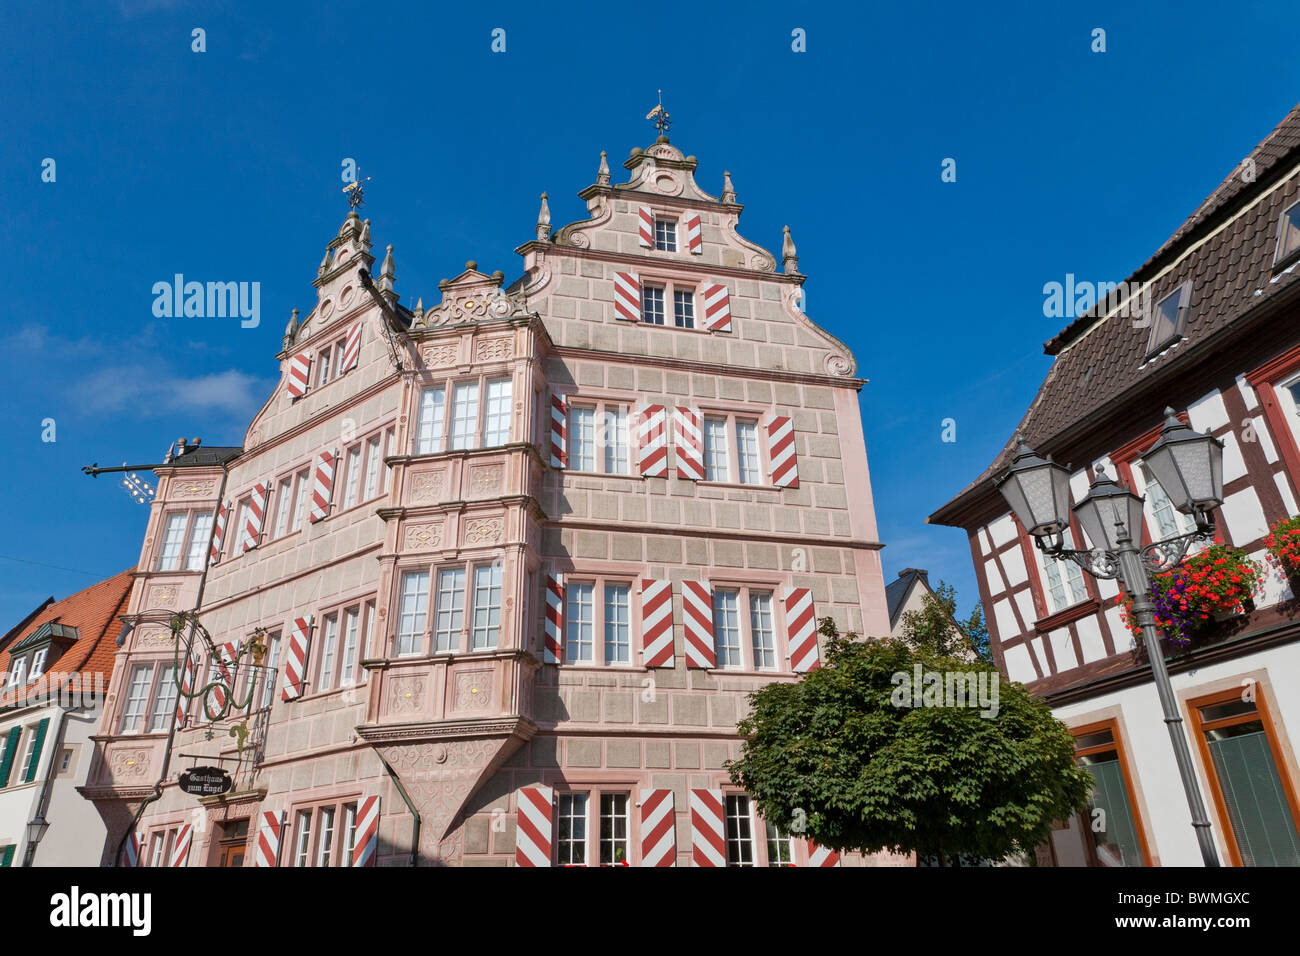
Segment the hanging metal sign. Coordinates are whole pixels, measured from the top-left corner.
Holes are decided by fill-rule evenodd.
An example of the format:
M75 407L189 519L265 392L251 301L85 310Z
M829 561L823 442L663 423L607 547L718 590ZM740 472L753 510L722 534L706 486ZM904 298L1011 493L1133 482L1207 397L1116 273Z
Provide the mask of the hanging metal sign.
M198 796L213 796L225 794L230 791L233 785L233 780L228 772L218 767L194 767L179 774L179 787L187 794Z

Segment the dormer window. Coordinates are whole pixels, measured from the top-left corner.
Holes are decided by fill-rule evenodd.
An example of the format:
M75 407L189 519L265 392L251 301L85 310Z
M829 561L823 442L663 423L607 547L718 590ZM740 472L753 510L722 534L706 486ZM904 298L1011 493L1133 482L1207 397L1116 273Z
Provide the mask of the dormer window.
M1296 202L1286 209L1280 217L1274 263L1275 268L1285 266L1300 257L1300 202Z
M45 663L48 653L48 648L41 648L33 653L28 678L28 682L34 682L38 680L44 672Z
M677 252L677 222L673 220L655 217L655 249L660 251Z
M1184 283L1156 303L1151 314L1151 329L1147 352L1148 358L1182 338L1186 328L1190 299L1191 281Z

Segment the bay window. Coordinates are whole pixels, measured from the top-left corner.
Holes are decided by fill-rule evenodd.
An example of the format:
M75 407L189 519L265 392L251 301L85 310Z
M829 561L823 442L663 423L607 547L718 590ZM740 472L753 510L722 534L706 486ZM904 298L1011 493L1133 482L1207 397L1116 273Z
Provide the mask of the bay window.
M411 656L421 654L426 621L429 581L429 573L421 571L402 574L399 609L399 619L396 638L396 656Z
M491 650L499 646L502 621L503 591L503 568L501 563L467 563L437 568L435 573L423 570L402 574L399 604L399 619L395 652L399 656L418 656L423 654L431 578L435 583L431 653L462 653Z
M209 545L209 540L213 522L214 514L189 511L172 512L166 516L158 562L158 571L174 571L182 569L181 554L185 555L183 569L191 571L202 570Z
M479 382L460 382L453 389L451 448L455 450L473 447L478 417L479 395Z
M120 731L124 734L139 733L151 689L153 674L153 664L137 664L132 669L128 678Z
M443 383L421 389L416 436L416 454L434 454L448 449L455 450L504 445L511 440L512 399L512 381L509 377L476 379L449 384ZM445 426L449 417L451 426L449 440Z

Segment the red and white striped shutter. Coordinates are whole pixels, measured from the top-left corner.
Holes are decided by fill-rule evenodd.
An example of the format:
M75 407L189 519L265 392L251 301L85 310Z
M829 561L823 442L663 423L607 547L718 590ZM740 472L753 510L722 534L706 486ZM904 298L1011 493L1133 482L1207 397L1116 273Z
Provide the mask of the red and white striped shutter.
M551 867L551 855L553 815L553 788L542 785L521 788L517 799L516 844L516 866Z
M769 414L762 421L768 436L769 457L771 466L771 480L774 485L780 487L799 488L799 483L795 442L791 418Z
M241 552L246 552L257 547L259 543L268 507L269 488L270 480L256 483L252 488L246 514L246 521L242 531Z
M313 617L310 615L293 619L285 653L284 676L282 684L282 700L289 701L301 697L304 689L306 667L310 644L310 634Z
M359 359L363 323L359 321L350 328L345 342L341 373L356 367Z
M287 371L286 388L289 395L293 398L302 397L308 388L310 368L313 354L309 351L303 351L292 356L289 360Z
M640 206L638 211L639 227L639 242L641 247L654 248L654 217L651 208L647 206Z
M676 865L676 821L674 793L671 789L641 789L640 795L641 867L672 867Z
M702 582L685 581L682 586L683 602L684 643L687 668L707 669L716 667L712 599L710 586Z
M784 601L790 662L792 670L798 674L819 667L819 651L817 637L817 626L810 588L785 588Z
M679 405L674 408L676 463L677 478L699 481L704 479L704 469L700 414L698 409L692 407Z
M549 575L547 579L544 661L546 663L559 663L561 659L563 634L564 595L564 577L562 573L556 572Z
M705 328L710 331L721 332L732 332L729 292L725 284L705 282L701 287L701 298L703 302Z
M225 533L232 505L231 501L227 499L218 509L215 522L215 528L210 549L210 555L209 564L216 564L220 559L223 547Z
M686 243L689 252L694 255L700 255L703 251L701 229L701 219L699 213L693 212L687 214L685 218Z
M551 467L556 468L567 468L567 415L568 407L566 395L552 395L551 404Z
M285 817L284 811L262 811L261 815L253 866L259 868L274 868L278 866L280 847Z
M313 471L313 482L309 517L311 522L317 522L327 517L330 509L333 482L338 458L338 450L321 452L317 457Z
M140 857L141 843L135 831L133 831L129 834L125 849L125 857L123 863L124 867L140 867Z
M235 642L227 642L217 645L217 657L210 663L214 664L217 673L227 686L232 686L232 675L231 666L238 656L238 650ZM211 689L218 712L225 707L226 693L220 685Z
M380 796L374 795L363 798L358 802L355 825L355 838L352 862L352 867L375 867L377 862L378 832L380 813Z
M642 318L641 284L638 274L629 272L614 272L614 310L616 319L638 323Z
M178 829L169 863L169 868L186 867L192 841L193 829L191 824L184 824Z
M641 610L643 666L650 668L671 668L675 666L673 625L672 586L670 580L641 579Z
M709 867L726 866L725 817L721 791L716 789L690 789L690 806L692 841L692 861L695 866Z
M639 404L633 414L633 427L635 431L638 448L638 467L640 475L660 477L667 475L666 411L663 405Z
M191 698L185 695L194 694L197 680L199 660L196 654L192 652L183 665L179 685L180 689L183 693L178 694L177 705L175 715L175 723L176 729L182 729L186 725Z
M810 867L840 867L840 854L832 850L820 846L811 840L807 840L807 845Z

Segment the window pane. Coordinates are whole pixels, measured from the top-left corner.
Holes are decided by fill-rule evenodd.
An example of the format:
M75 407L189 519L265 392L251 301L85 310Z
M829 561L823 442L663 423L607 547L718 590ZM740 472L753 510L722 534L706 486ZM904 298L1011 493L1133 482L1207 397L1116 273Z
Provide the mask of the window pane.
M663 287L644 286L642 296L642 314L643 322L658 325L665 325L664 291Z
M1145 463L1141 463L1140 467L1145 486L1146 507L1147 515L1153 526L1152 530L1157 539L1175 536L1194 529L1194 520L1189 516L1182 515L1175 510L1168 496Z
M175 669L174 663L166 663L162 665L149 724L149 733L166 732L168 720L174 718L178 689L174 679Z
M730 481L728 462L726 430L727 424L726 419L706 418L704 422L703 437L706 472L706 481Z
M341 863L342 867L351 867L356 838L356 811L357 807L355 803L349 803L344 806L345 815L344 826L344 842Z
M210 532L212 528L214 515L210 514L196 516L190 532L190 541L186 563L186 569L191 571L202 570L204 557L208 553Z
M333 807L321 808L320 815L320 833L318 845L316 866L325 867L330 865L334 834L335 811Z
M1290 254L1300 247L1300 204L1296 204L1283 213L1277 253L1277 258L1280 259Z
M793 853L792 838L782 833L779 829L768 821L765 825L768 853L768 866L793 866Z
M346 467L347 473L343 508L349 508L357 503L360 484L361 448L357 446L348 450L346 461Z
M366 447L366 461L365 482L363 500L370 500L378 493L381 464L381 439L379 435L368 440Z
M473 447L477 428L479 396L479 387L477 382L469 382L456 385L453 394L452 449L463 449Z
M753 422L736 422L739 481L743 483L761 483L758 448L757 424Z
M330 353L328 349L322 351L319 360L318 373L318 385L324 385L329 381L330 375Z
M587 798L585 794L559 794L557 806L557 862L561 864L576 864L585 865L587 829L586 822Z
M351 608L346 611L344 621L344 638L339 681L339 686L350 686L356 683L354 672L358 646L359 630L359 608Z
M487 401L485 431L485 446L495 446L507 443L510 439L511 398L512 384L510 379L500 379L487 382Z
M159 571L171 571L177 569L188 517L185 513L168 515L166 522L163 543L160 551L159 562Z
M438 575L438 592L436 612L435 652L454 652L460 650L460 636L464 626L465 585L466 573L464 567L441 569Z
M610 474L627 474L629 470L628 459L628 451L629 445L627 415L625 408L606 408L604 416L604 472Z
M502 566L497 564L479 566L475 568L475 586L473 612L473 629L471 635L471 650L478 650L496 648L499 638L500 618L502 595Z
M311 821L311 811L301 811L296 815L297 827L297 836L294 866L305 867L309 865L309 856Z
M316 690L325 691L331 689L337 647L338 631L338 618L336 614L325 617L319 668Z
M569 466L572 471L595 471L595 437L594 433L595 409L591 407L576 406L571 409L569 439Z
M674 290L674 318L676 327L690 329L695 327L694 320L695 319L693 293L689 291L678 291Z
M277 538L286 534L289 529L289 519L293 510L293 475L281 481L277 490L277 510L274 534Z
M770 669L776 666L774 634L772 619L772 597L770 593L751 593L750 598L751 629L754 657L754 665L756 669Z
M387 432L386 445L386 456L392 458L394 453L395 433L395 429L391 429ZM387 493L389 489L392 467L385 464L383 476L382 492Z
M1243 866L1300 866L1300 839L1261 721L1251 720L1225 728L1205 732L1211 757Z
M655 218L655 249L663 251L677 252L676 233L676 222L671 220Z
M566 586L566 612L564 625L566 633L566 660L571 663L592 662L594 658L593 649L593 634L594 630L593 607L594 585L589 583L571 583Z
M741 795L729 795L725 797L726 805L726 845L728 866L754 866L752 831L748 796Z
M714 595L714 626L717 667L725 667L738 668L742 666L738 609L738 592L733 590L715 590Z
M133 733L139 731L150 688L152 673L152 665L144 664L134 666L132 670L123 711L122 733Z
M397 638L397 655L421 654L423 633L425 629L426 621L429 581L429 572L411 572L403 574Z
M600 863L617 865L628 861L628 794L600 794Z
M1156 304L1152 320L1153 327L1150 343L1152 348L1159 347L1174 338L1177 331L1177 322L1181 297L1181 288L1168 295Z
M1144 866L1138 840L1133 812L1129 802L1117 751L1111 750L1081 757L1078 762L1093 775L1094 789L1085 819L1098 861L1102 866Z
M263 684L260 707L264 708L271 706L275 689L275 677L279 662L281 639L279 633L269 637L268 649L264 662L265 671L262 676Z
M294 514L292 528L295 531L301 528L305 513L305 505L307 497L309 482L309 471L305 470L298 474L294 508Z
M605 593L605 617L604 650L606 664L630 662L629 598L631 586L624 584L606 584L604 589Z
M443 434L445 409L445 389L441 387L424 389L421 394L421 399L416 454L428 454L441 451Z

